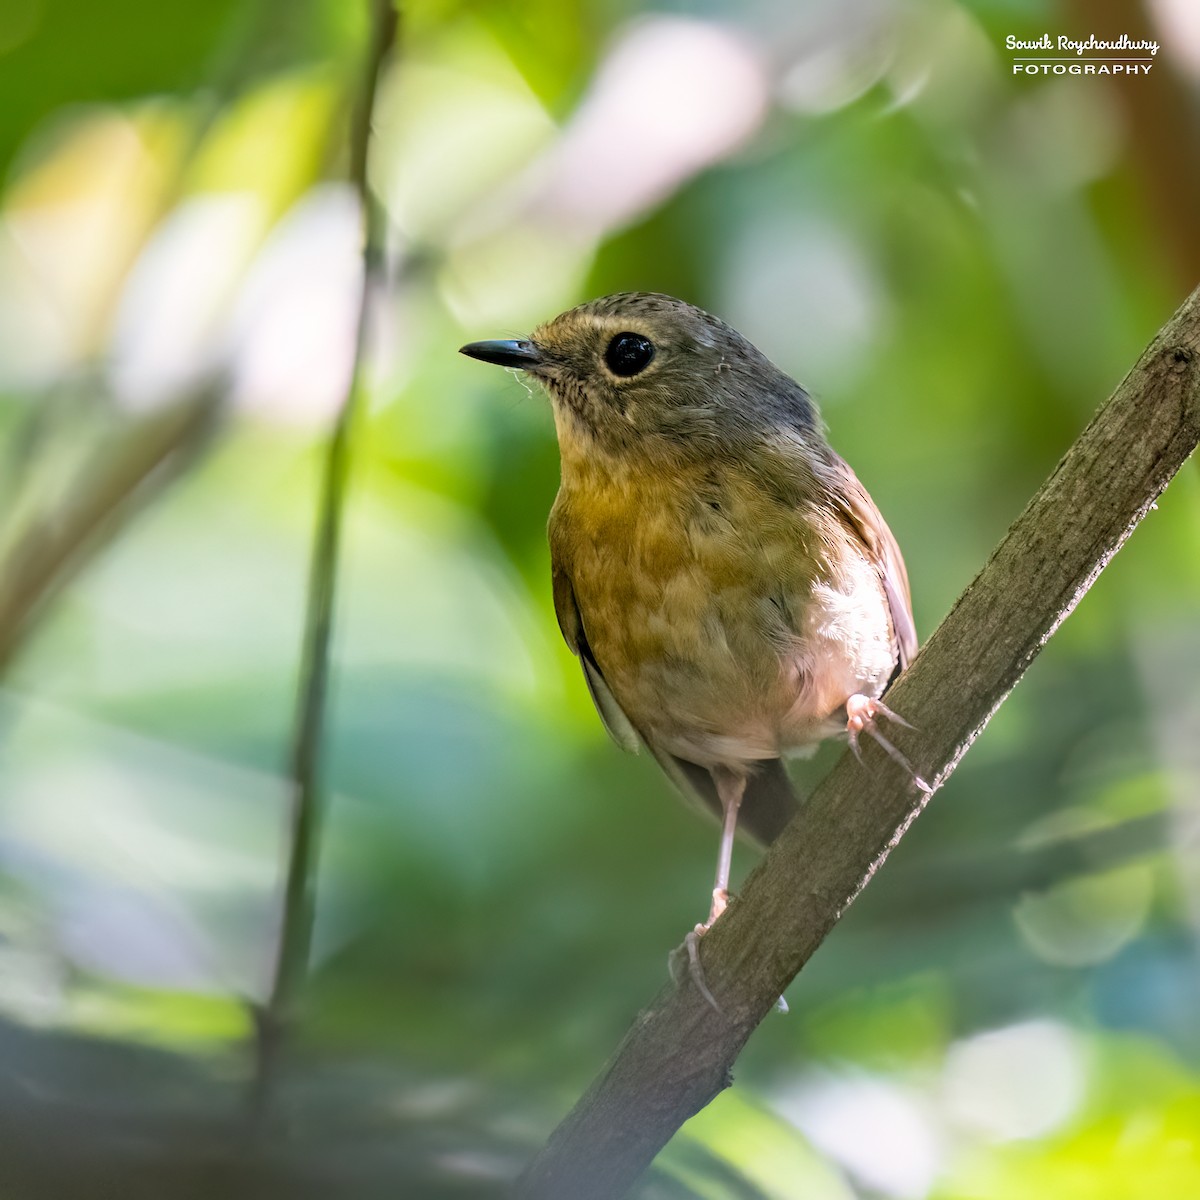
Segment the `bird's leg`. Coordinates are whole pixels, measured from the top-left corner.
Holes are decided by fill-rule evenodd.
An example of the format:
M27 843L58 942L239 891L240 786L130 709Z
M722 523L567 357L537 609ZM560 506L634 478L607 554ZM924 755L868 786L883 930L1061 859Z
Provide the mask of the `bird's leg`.
M699 939L711 926L726 908L729 900L728 887L734 841L738 814L746 786L746 777L737 775L724 766L714 766L711 771L723 812L722 831L710 910L707 921L697 925L685 937L689 975L699 991L717 1012L722 1011L707 985L699 954Z
M846 727L850 746L856 757L862 760L857 738L864 730L879 744L884 751L908 773L917 787L928 794L933 790L917 773L905 755L880 733L875 720L877 715L910 729L914 727L878 699L871 698L863 694L854 694L847 699L845 706L847 717Z
M707 922L702 926L697 926L697 932L703 932L717 919L727 906L729 898L728 886L737 820L746 785L746 778L735 774L726 768L717 766L711 769L723 810L722 831L710 911Z

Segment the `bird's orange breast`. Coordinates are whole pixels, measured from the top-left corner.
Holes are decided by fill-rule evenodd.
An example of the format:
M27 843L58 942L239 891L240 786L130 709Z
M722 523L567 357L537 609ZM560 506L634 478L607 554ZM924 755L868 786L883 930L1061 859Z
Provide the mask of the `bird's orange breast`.
M839 589L839 565L830 562L831 535L814 512L765 493L755 480L726 463L719 471L710 464L656 471L606 461L565 463L563 485L550 520L551 546L557 564L569 575L589 646L618 703L644 737L672 752L701 763L768 758L828 736L827 718L862 681L878 694L891 669L888 620L878 582L866 574L851 587ZM836 609L832 623L822 618L822 607ZM855 600L853 593L864 581L867 591Z

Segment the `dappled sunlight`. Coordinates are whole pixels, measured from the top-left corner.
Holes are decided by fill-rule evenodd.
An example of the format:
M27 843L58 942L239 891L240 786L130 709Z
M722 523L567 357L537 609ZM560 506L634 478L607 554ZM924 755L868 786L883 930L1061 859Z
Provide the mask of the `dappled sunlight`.
M599 66L587 95L544 160L531 168L531 209L536 216L575 225L598 236L620 226L668 196L680 183L738 148L759 126L767 112L767 80L762 60L734 29L697 21L651 17L629 27Z
M186 200L160 224L131 270L116 312L112 352L111 378L117 400L136 411L167 402L223 367L222 344L230 307L248 263L267 227L268 212L253 192L200 195Z
M350 385L355 350L357 309L361 290L361 214L355 197L348 190L328 185L307 194L279 221L247 274L244 287L233 304L228 340L232 348L232 403L258 415L279 420L321 423L330 420Z
M957 1043L949 1050L942 1080L942 1102L947 1119L966 1132L992 1141L1037 1138L1054 1132L1078 1114L1087 1090L1086 1041L1067 1026L1049 1020L1035 1020L997 1030L986 1031Z

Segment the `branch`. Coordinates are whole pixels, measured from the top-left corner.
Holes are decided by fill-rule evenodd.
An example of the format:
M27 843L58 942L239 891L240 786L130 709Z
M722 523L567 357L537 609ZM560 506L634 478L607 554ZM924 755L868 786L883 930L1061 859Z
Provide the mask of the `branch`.
M80 474L45 511L38 512L4 550L0 565L0 675L6 673L15 657L31 639L56 598L103 547L171 483L195 464L216 430L224 405L225 379L216 374L148 417L122 422L114 437L101 441ZM192 168L221 112L253 76L264 46L271 44L271 22L280 3L263 2L246 7L238 19L236 35L215 56L194 122L189 127L171 176L155 199L155 216L162 217L179 201ZM31 474L54 409L46 396L31 411L0 468L4 476L0 508L16 508L23 477Z
M252 1115L256 1126L265 1114L281 1044L308 967L314 915L313 873L320 808L320 758L329 676L329 653L352 426L361 389L374 297L384 282L385 217L371 190L368 175L371 124L380 75L396 37L398 20L394 0L371 0L371 32L364 63L363 84L351 121L349 176L358 194L363 216L363 271L352 373L327 446L309 578L305 632L301 652L300 685L290 764L292 787L289 820L289 850L271 988L266 1004L257 1014L256 1072L251 1097Z
M523 1174L516 1189L526 1199L610 1200L623 1195L680 1126L730 1084L732 1066L746 1040L889 854L928 800L877 747L867 746L862 767L849 754L840 760L747 880L739 896L701 941L704 973L724 1015L715 1012L689 983L668 986L642 1011L609 1062ZM1045 643L1076 605L1200 440L1200 293L1198 288L1166 325L1048 479L887 698L918 729L897 741L923 777L939 789Z
M36 516L8 549L0 566L0 673L5 672L55 598L99 549L150 497L185 469L207 441L219 408L220 390L214 382L167 408L121 430L93 456L88 470L75 479L52 508Z

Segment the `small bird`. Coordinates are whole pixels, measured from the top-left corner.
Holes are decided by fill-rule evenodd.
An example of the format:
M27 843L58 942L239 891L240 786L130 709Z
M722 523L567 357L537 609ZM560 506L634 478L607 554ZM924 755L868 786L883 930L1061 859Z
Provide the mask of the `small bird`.
M918 649L906 569L894 536L853 470L829 447L814 403L806 391L731 327L703 310L665 294L623 292L567 310L523 339L472 342L461 354L525 372L543 384L552 402L561 458L561 485L548 521L554 604L564 639L579 659L594 704L613 741L631 751L644 744L684 795L720 819L722 832L709 917L689 935L688 948L697 982L712 1001L697 966L696 940L726 908L735 830L766 846L779 834L798 806L782 758L810 753L827 737L847 733L857 754L857 735L866 730L911 772L906 760L877 730L875 717L898 719L879 698Z

